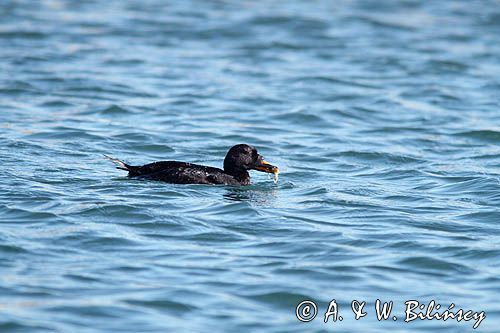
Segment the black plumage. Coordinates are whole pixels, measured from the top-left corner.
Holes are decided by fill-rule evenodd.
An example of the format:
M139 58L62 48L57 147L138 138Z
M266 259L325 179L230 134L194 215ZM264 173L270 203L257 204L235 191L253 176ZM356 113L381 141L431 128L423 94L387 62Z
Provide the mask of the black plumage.
M155 162L141 166L135 166L129 165L118 159L105 156L109 159L116 163L118 168L129 172L128 176L161 181L169 183L182 184L213 184L236 185L250 185L250 176L247 170L256 170L264 172L277 174L278 168L266 162L254 147L244 144L240 144L232 147L228 152L224 160L224 169L177 161L163 161Z

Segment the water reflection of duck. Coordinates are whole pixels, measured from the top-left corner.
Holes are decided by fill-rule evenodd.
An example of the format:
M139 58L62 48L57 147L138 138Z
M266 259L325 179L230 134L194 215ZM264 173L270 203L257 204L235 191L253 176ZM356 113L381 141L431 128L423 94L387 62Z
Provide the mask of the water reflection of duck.
M173 161L161 161L148 164L141 166L131 166L118 159L107 156L105 156L116 164L118 169L125 170L129 172L128 176L161 181L178 184L213 184L236 185L250 185L250 176L247 170L256 170L277 175L279 168L266 162L254 147L244 144L239 144L232 147L228 152L224 160L224 169L199 165L185 162Z

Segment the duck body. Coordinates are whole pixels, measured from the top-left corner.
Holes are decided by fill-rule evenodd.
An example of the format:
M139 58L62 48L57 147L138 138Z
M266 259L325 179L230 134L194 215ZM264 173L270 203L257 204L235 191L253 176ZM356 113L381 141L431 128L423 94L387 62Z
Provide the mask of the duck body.
M224 160L224 169L184 162L176 161L160 161L138 166L129 165L118 159L107 156L106 157L114 162L118 168L129 172L128 176L177 184L204 184L237 185L250 185L250 176L247 170L256 170L264 172L278 174L278 168L266 162L261 155L258 154L256 149L251 146L244 144L239 144L231 148L228 152Z
M247 185L251 182L247 173L247 179L237 179L233 176L226 173L222 169L185 162L173 161L160 161L140 166L128 166L129 177L136 177L144 179L154 180L177 184L210 184L233 185Z

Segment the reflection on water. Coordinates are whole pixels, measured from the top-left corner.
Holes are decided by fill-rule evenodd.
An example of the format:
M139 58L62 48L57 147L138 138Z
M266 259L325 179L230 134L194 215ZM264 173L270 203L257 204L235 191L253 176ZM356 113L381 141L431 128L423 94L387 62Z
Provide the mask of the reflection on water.
M225 199L233 201L247 201L258 204L263 205L268 205L273 203L278 195L279 187L277 184L263 185L253 185L242 187L228 187L225 194L223 195Z

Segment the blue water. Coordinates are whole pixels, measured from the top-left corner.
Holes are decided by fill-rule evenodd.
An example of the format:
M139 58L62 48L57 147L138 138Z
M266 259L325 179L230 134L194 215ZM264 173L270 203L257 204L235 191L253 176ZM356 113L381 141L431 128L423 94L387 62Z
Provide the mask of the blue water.
M135 1L5 0L0 3L0 332L439 332L472 332L473 321L404 321L404 301L436 302L487 313L477 332L498 332L500 309L500 1L480 1ZM252 172L252 186L239 188L222 186L176 185L129 179L101 156L107 153L137 165L158 160L180 160L220 167L228 147L238 143L249 143L282 171L277 186L265 174ZM304 299L316 301L320 313L314 321L304 324L295 317L295 306ZM373 305L376 299L393 302L398 320L376 321ZM332 298L337 301L343 321L323 323L323 314ZM365 318L355 321L349 305L352 300L367 301Z

